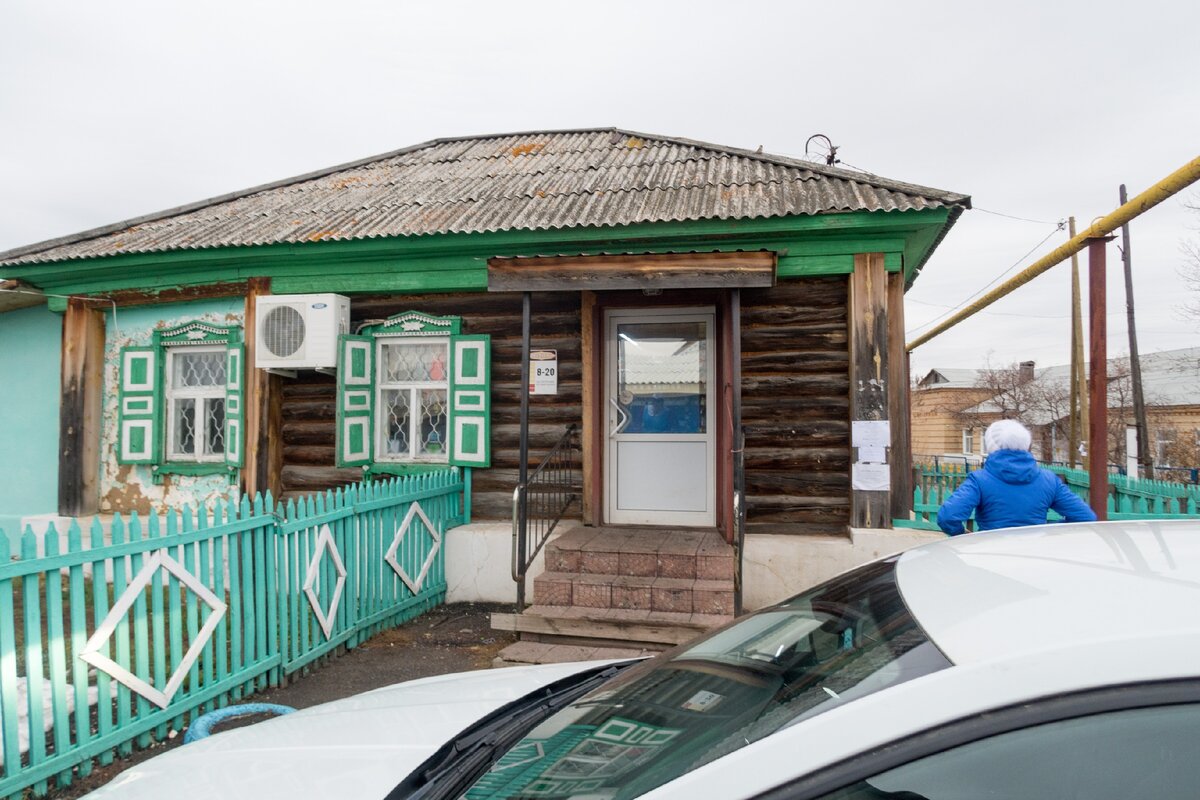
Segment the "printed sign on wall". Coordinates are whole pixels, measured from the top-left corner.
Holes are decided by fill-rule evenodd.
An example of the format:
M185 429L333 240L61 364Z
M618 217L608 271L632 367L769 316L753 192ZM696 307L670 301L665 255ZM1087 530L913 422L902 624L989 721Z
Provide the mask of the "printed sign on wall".
M557 395L558 364L557 350L537 350L530 353L530 385L529 389L531 395Z

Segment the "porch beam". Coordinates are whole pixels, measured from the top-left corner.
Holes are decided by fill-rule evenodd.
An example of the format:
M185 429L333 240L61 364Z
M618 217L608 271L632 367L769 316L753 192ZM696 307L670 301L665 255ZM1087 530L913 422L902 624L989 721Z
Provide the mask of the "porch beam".
M849 280L849 331L850 415L852 435L850 526L858 528L890 528L890 479L881 483L872 478L879 473L878 456L871 457L863 448L865 442L854 438L855 422L887 422L889 418L889 385L891 377L889 368L887 282L884 253L869 253L855 255L855 269Z
M909 359L905 347L904 291L906 282L903 271L887 275L888 353L888 410L892 419L891 434L891 450L888 458L891 468L891 518L908 519L912 510L913 494L912 453L911 436Z
M777 253L769 251L666 254L492 258L488 260L488 290L497 292L571 290L621 290L727 288L763 288L775 285Z
M246 286L244 324L245 362L244 431L245 442L244 465L242 472L243 491L249 496L270 491L277 501L282 491L283 442L282 431L282 378L255 367L255 361L257 346L257 297L271 294L271 280L268 276L248 279Z
M99 450L102 420L102 390L105 337L105 322L103 309L83 298L70 298L67 303L62 330L58 502L58 513L64 516L78 516L98 513L99 509Z

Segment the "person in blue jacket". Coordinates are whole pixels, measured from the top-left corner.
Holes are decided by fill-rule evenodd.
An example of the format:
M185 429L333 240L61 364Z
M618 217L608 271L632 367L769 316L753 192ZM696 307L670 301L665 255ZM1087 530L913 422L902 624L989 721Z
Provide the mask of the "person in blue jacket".
M1053 473L1038 466L1030 451L1032 440L1029 430L1016 420L1000 420L989 426L983 436L988 455L982 468L971 473L939 509L936 522L943 531L952 536L965 533L964 524L974 511L977 530L1045 524L1051 508L1069 522L1095 521L1096 514Z

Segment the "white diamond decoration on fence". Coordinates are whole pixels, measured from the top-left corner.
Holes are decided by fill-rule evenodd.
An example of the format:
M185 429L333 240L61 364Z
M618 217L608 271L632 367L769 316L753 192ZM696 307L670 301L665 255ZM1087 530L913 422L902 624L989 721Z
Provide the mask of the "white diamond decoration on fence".
M161 708L166 708L182 684L188 672L224 616L227 606L194 575L188 571L164 550L155 551L147 560L77 656ZM163 689L159 690L100 652L105 643L159 570L164 568L211 608L211 612Z
M347 572L329 526L325 524L320 528L313 555L308 565L306 581L303 590L308 598L326 639L331 637L334 620L345 584ZM314 586L318 580L320 574L318 569L321 559L327 551L332 559L337 576L331 602L327 613L323 611Z
M418 502L414 501L399 528L385 556L385 560L393 569L414 595L419 593L427 574L440 547L441 536L437 529L421 508ZM414 581L397 561L396 554L403 539L411 528L414 517L419 517L432 539L433 544L421 567L419 574Z

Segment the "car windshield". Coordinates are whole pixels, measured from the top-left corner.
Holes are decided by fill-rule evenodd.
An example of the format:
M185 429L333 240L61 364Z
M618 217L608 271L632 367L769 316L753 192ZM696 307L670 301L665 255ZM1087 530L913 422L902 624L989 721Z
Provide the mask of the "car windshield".
M786 602L744 618L700 640L668 652L625 671L541 722L494 764L464 795L467 800L491 798L632 798L775 731L853 699L949 666L907 611L895 581L895 559L876 562L846 574Z

